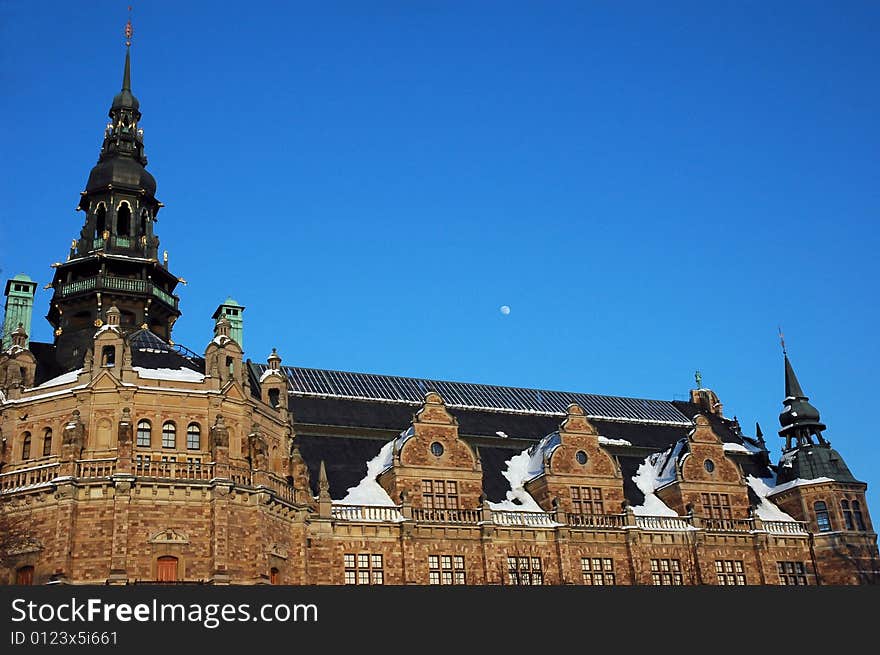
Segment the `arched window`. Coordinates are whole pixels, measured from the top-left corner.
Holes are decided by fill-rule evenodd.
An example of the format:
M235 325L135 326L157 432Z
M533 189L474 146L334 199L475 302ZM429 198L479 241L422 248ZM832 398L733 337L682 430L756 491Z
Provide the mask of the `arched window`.
M269 403L271 407L276 408L280 405L280 389L270 389L268 392Z
M122 203L117 210L117 220L116 224L117 228L117 235L122 236L129 236L131 229L131 210L127 203Z
M105 346L102 348L101 365L103 367L111 367L115 366L115 354L116 350L114 346Z
M43 457L51 455L52 445L52 432L51 428L46 428L44 432L43 445Z
M814 503L814 508L816 515L816 519L819 532L831 531L832 528L826 504L824 501L818 501Z
M178 580L178 558L171 556L163 556L158 558L157 563L157 582L174 582Z
M170 421L168 421L163 424L162 433L162 448L176 448L176 427L174 423Z
M149 215L147 210L143 209L141 212L140 225L140 235L147 235L147 224L149 220Z
M21 459L24 460L30 459L31 455L31 432L25 432L23 438L22 444Z
M24 566L17 569L16 574L16 585L33 585L34 571L34 566Z
M140 447L149 447L151 444L151 424L149 420L142 419L138 422L137 427L136 445Z
M103 203L98 206L96 213L96 219L95 238L99 239L103 238L103 234L106 229L106 208Z
M273 566L270 570L270 584L275 585L279 584L279 569Z
M858 530L862 531L866 531L866 527L861 510L860 503L858 500L852 500L852 508L856 526Z
M187 449L194 450L200 450L200 426L196 423L190 423L187 429Z

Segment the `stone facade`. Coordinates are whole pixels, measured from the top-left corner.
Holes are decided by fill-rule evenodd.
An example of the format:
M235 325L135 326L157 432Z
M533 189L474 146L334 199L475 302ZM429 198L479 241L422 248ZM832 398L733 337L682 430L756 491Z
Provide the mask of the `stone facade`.
M15 304L0 357L0 583L135 584L141 582L228 584L685 584L859 584L880 582L877 540L865 503L865 485L854 479L823 436L818 411L807 402L786 357L786 409L780 417L786 442L785 465L772 470L762 438L746 439L712 390L694 389L689 403L630 399L370 376L301 369L295 381L274 350L264 365L244 360L242 306L230 298L215 312L215 331L201 356L173 345L170 334L180 314L175 290L180 279L169 272L167 255L158 256L156 183L146 166L138 100L131 93L130 60L126 54L122 91L113 99L100 157L79 200L85 222L64 263L56 264L48 317L56 340L51 344L29 343L30 304ZM383 449L366 467L374 504L348 504L339 493L363 468L378 441ZM781 470L791 479L756 501L752 476L773 476ZM634 487L636 469L663 474L659 486ZM505 476L511 489L498 492Z

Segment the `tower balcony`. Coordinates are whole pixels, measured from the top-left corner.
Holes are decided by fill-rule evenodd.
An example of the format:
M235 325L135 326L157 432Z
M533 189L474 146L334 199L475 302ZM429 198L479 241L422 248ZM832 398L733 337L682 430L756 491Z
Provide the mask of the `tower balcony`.
M178 299L162 289L149 280L145 280L129 278L122 278L105 275L98 275L62 284L57 291L61 298L67 298L78 294L96 291L112 291L147 295L156 298L176 310L178 309Z

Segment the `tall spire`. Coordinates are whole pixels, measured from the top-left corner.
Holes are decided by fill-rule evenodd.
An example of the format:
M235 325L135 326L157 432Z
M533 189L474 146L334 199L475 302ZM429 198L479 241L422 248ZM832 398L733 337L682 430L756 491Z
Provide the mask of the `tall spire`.
M779 435L787 440L784 450L789 450L795 447L812 445L814 435L820 444L827 443L821 433L827 428L820 420L819 411L809 402L809 398L805 395L794 371L786 351L783 349L784 355L785 389L784 408L779 417L782 428Z
M126 54L122 89L131 91L130 72L130 54L131 38L133 34L133 30L130 13L132 8L129 5L129 19L125 27L126 45Z

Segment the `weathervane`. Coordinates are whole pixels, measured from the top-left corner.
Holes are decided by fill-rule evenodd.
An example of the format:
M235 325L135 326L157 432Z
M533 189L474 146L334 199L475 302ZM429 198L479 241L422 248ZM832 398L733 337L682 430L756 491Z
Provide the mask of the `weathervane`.
M131 21L131 16L132 6L128 6L129 14L129 19L126 24L124 33L126 38L126 46L129 47L131 46L131 38L133 34L133 29Z
M702 390L702 375L701 371L697 370L696 369L694 376L697 388Z
M778 326L778 333L783 353L783 354L787 356L787 352L784 337L783 330L782 332L781 326Z

